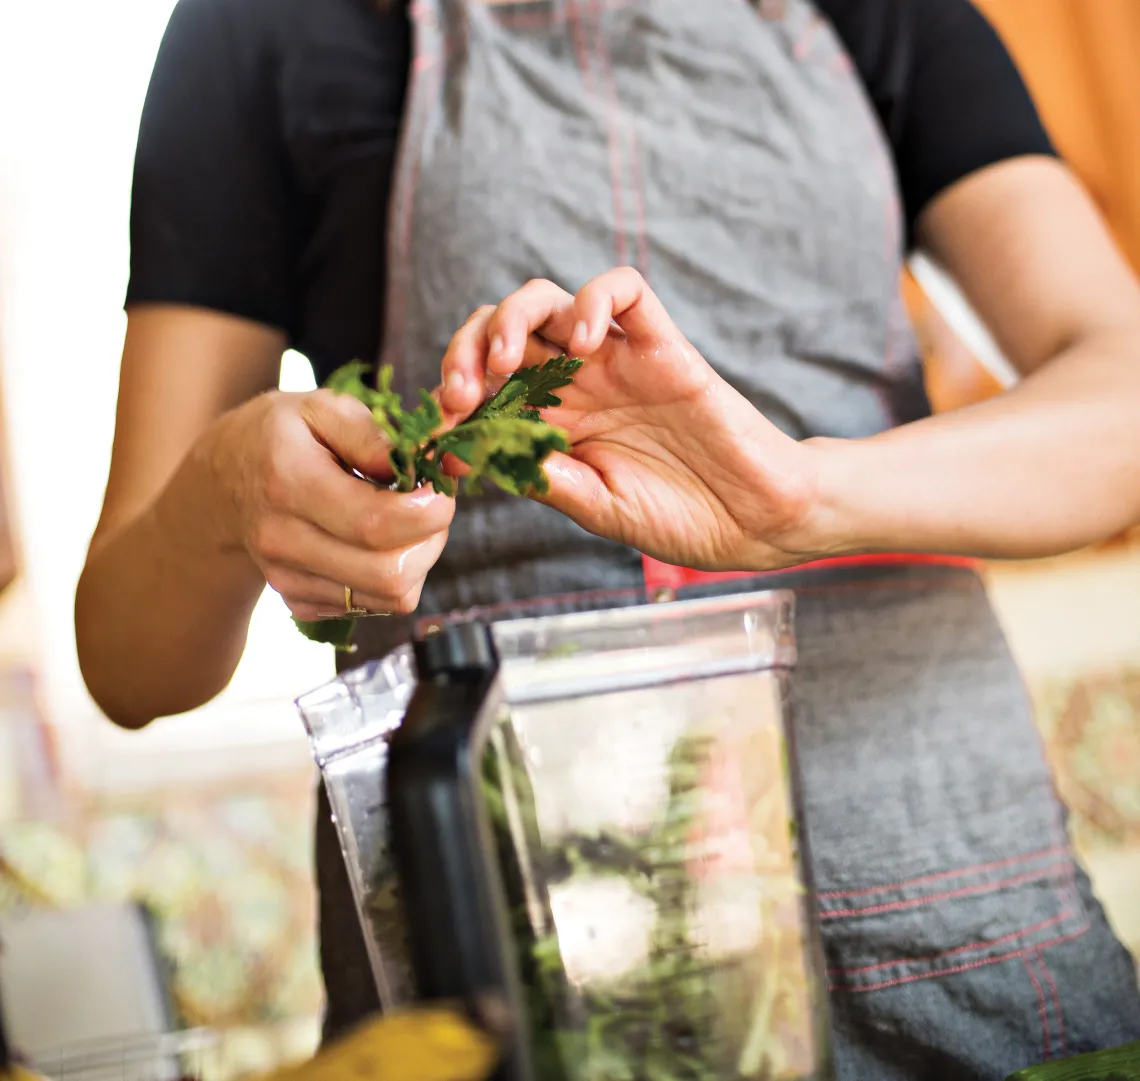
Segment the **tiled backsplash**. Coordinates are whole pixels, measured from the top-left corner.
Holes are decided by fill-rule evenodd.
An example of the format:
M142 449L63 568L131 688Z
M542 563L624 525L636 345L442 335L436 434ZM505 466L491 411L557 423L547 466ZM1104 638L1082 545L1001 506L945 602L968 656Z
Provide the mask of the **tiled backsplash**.
M1071 809L1070 834L1117 931L1140 959L1140 535L1134 533L1131 541L1103 551L1043 562L994 567L990 576L991 592L1035 703L1038 721L1060 794Z
M311 872L313 777L308 772L242 791L193 794L157 793L130 806L86 808L58 819L11 822L0 828L0 846L10 871L0 878L0 910L31 903L72 906L95 902L131 900L145 904L154 916L158 948L171 965L173 1005L186 1025L217 1027L279 1025L284 1021L316 1019L320 1012L321 990L316 959L315 901Z

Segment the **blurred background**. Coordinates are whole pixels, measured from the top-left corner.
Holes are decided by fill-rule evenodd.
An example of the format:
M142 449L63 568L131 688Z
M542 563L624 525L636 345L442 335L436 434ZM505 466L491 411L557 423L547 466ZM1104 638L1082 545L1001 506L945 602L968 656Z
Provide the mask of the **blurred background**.
M0 0L0 931L0 991L53 942L61 985L118 957L124 985L67 1018L69 1040L86 1041L116 1031L159 1032L173 1024L226 1031L224 1074L303 1055L316 1044L320 1003L310 865L314 770L292 698L330 678L331 655L297 636L275 596L268 594L257 612L246 654L230 690L207 708L127 736L105 722L83 688L74 651L71 601L109 465L128 259L127 226L132 158L143 95L173 0L112 0L35 5ZM989 583L1031 690L1060 790L1073 811L1071 830L1119 933L1140 953L1140 534L1064 559L989 568ZM1090 187L1129 256L1140 269L1140 5L1128 0L977 0L1015 53L1060 150ZM904 281L938 409L998 393L1009 372L988 334L938 269L918 258ZM282 385L297 390L313 385L306 358L290 353L282 366Z

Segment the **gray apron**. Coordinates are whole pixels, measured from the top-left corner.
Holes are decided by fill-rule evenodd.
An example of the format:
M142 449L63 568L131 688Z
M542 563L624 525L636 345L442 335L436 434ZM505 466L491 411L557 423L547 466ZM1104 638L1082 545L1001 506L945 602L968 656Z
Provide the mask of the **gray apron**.
M547 0L487 6L474 0L417 0L412 5L415 51L391 206L383 362L393 363L403 392L434 383L450 336L477 305L499 300L533 277L547 277L571 291L616 264L634 264L645 274L682 330L715 368L783 430L794 436L864 437L928 413L920 369L899 291L901 217L891 158L866 96L836 35L805 0L750 4L743 0ZM996 1079L1043 1059L1140 1038L1140 1001L1130 955L1115 941L1071 851L1023 689L978 577L967 569L914 567L791 571L764 580L797 590L797 737L806 781L805 810L831 987L838 1073L843 1080ZM628 603L642 582L639 555L593 537L536 503L491 495L460 501L449 544L423 591L423 612L502 604L515 614L541 596L591 593L585 604ZM327 1036L353 1023L378 1005L323 792L317 832ZM365 620L352 663L386 651L408 636L407 620Z

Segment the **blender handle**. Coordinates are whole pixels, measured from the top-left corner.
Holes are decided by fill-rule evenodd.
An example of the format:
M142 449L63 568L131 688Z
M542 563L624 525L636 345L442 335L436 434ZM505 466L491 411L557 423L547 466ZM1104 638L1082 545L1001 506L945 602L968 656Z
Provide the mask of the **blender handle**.
M477 622L451 626L415 645L418 682L403 721L390 740L386 783L392 855L408 932L410 959L419 998L459 1001L479 1009L482 1003L494 1002L497 1014L503 1007L511 1021L497 1081L529 1081L532 1076L518 971L502 879L481 788L482 756L500 697L497 659L490 628Z

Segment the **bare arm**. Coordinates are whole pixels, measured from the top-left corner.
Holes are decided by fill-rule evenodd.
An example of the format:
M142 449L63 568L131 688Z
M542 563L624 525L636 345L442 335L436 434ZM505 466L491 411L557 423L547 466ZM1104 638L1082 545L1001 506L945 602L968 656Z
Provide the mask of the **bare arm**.
M949 269L1024 379L1015 388L983 403L908 425L871 439L847 442L817 440L820 477L813 546L827 551L928 550L1005 558L1026 558L1064 552L1103 539L1140 521L1140 289L1084 191L1062 165L1046 159L1013 160L965 179L936 199L919 220L919 240Z
M297 395L274 391L284 340L276 330L218 313L159 305L131 311L122 367L115 444L103 510L75 598L77 643L84 680L100 707L121 726L140 727L157 717L184 712L208 701L228 683L242 654L252 609L267 582L281 594L294 614L305 620L344 613L345 586L352 588L354 604L379 612L405 612L415 609L424 577L444 545L454 503L430 491L402 494L378 490L342 470L340 460L376 477L388 470L388 447L365 406L353 398L322 391Z
M585 366L550 417L569 429L572 451L549 459L547 500L594 533L635 546L660 560L703 569L770 569L833 555L868 551L939 552L998 558L1029 558L1073 550L1140 522L1140 290L1085 193L1055 160L1023 158L971 175L937 198L919 220L920 237L956 277L1024 378L1017 387L984 403L915 422L868 439L814 439L799 443L784 435L712 370L680 332L639 274L626 267L603 274L572 297L550 282L530 282L493 309L473 317L453 341L442 366L449 408L471 403L486 369L502 375L553 344L585 359Z
M198 309L157 306L131 310L122 361L114 447L104 505L75 598L77 642L82 673L94 698L112 718L133 728L163 714L186 711L208 700L228 683L244 648L250 614L266 582L248 553L227 543L227 530L202 452L190 454L221 415L276 385L284 337L269 327Z

